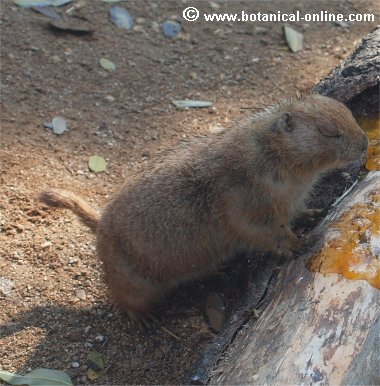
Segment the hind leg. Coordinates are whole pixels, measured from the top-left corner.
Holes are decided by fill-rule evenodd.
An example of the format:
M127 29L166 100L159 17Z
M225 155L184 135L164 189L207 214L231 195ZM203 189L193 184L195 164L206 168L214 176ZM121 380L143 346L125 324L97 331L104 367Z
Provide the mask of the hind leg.
M119 237L111 232L112 228L112 224L103 219L100 224L97 234L97 253L100 259L103 262L104 278L111 295L112 300L133 319L144 319L149 313L154 305L162 300L165 294L164 287L161 283L150 278L149 275L145 275L139 272L151 272L154 268L143 264L146 260L143 256L139 256L122 244ZM141 269L134 268L139 266Z
M113 302L117 304L122 311L127 312L132 319L144 319L150 312L154 304L160 302L164 296L164 291L161 285L148 278L147 279L130 266L133 256L129 256L122 250L117 242L111 238L107 238L107 242L105 242L101 234L98 238L97 250L99 257L103 262L104 278L111 295Z
M145 319L155 304L160 302L164 297L164 291L162 286L149 279L143 277L124 263L107 267L107 263L105 263L105 280L110 291L113 300L123 311L127 312L132 319Z

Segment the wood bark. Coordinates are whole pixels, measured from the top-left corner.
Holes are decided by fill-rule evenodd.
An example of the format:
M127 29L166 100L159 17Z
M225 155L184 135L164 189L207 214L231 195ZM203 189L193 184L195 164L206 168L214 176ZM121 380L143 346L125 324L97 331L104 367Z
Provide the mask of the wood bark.
M349 58L331 72L327 77L320 81L314 89L317 93L331 97L347 104L363 92L379 85L380 63L379 57L380 53L380 28L376 28L373 32L364 38L360 44L349 57Z
M252 278L260 284L260 297L255 296L255 284L249 285L245 300L234 311L230 322L208 347L190 378L193 384L269 384L274 385L297 384L333 384L380 385L379 366L380 362L379 341L380 324L379 291L364 281L349 281L335 274L325 275L309 272L305 267L306 255L282 268L276 282L270 272L274 265L269 265L261 278L256 275ZM351 108L355 116L365 116L378 112L379 107L380 37L380 27L364 38L356 50L315 87L314 91L341 101ZM322 239L334 217L358 200L364 200L368 189L380 191L380 171L369 174L313 232ZM348 187L336 172L330 176L318 194L316 201L319 205L329 206ZM253 309L262 308L267 305L256 321L253 316ZM356 180L357 170L350 169L351 183ZM267 291L262 287L266 283Z
M248 324L237 336L221 362L211 375L210 384L260 384L280 385L297 384L370 385L380 384L379 370L380 292L363 280L347 280L336 274L325 275L308 271L305 266L308 255L293 261L281 271L270 304L256 322ZM329 236L329 232L335 232L330 226L338 216L348 210L353 203L365 202L371 192L380 193L380 172L371 172L364 180L324 221L315 231L319 235Z

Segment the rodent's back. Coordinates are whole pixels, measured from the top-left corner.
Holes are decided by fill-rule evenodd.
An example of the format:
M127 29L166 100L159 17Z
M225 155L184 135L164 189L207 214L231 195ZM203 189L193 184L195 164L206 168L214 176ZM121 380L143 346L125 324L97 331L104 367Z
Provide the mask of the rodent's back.
M210 153L204 143L199 142L188 151L182 150L180 154L173 153L162 165L142 174L132 182L127 183L103 212L99 228L100 232L116 234L126 250L133 251L134 263L153 277L164 281L185 275L191 277L208 265L212 270L216 263L215 255L228 257L231 246L226 238L222 218L222 198L219 193L220 175L219 167L222 161L212 162Z
M325 97L313 95L296 101L288 100L246 120L242 123L221 133L190 142L188 146L173 152L160 164L147 171L125 186L106 209L101 220L103 230L117 235L125 250L131 251L141 269L162 280L196 273L214 265L237 248L243 242L230 226L226 211L249 212L251 221L269 227L279 218L291 220L300 209L316 178L327 169L347 164L349 160L357 158L365 146L366 139L347 108L338 102ZM351 144L347 150L345 143Z

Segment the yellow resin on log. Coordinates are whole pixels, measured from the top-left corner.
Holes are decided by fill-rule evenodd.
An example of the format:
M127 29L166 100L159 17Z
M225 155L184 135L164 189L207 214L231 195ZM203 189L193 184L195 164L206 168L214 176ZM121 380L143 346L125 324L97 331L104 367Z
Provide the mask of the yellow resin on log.
M345 278L355 280L365 280L375 288L380 289L380 193L376 193L371 196L371 202L367 203L360 203L355 205L342 215L328 232L323 249L315 256L311 258L307 265L308 269L315 272L328 273L337 273L343 275Z
M380 121L379 116L375 118L363 118L358 120L358 122L361 127L365 132L367 136L369 141L368 154L368 159L365 166L369 170L380 170Z

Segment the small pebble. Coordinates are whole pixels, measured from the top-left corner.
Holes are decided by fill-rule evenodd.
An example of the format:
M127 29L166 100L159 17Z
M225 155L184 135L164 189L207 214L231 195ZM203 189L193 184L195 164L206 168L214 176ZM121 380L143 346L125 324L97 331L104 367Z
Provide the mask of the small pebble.
M144 31L144 27L141 25L135 25L133 28L134 31L138 32L142 32Z
M255 28L255 33L260 35L260 34L262 35L267 33L268 32L268 28L258 26L258 27Z
M109 102L114 102L115 100L115 98L111 95L107 95L106 97L105 95L105 100L107 100Z
M220 5L217 3L213 1L212 0L209 4L212 9L214 10L218 10L220 9Z
M75 293L76 297L81 300L85 300L86 299L86 295L84 290L82 289L78 289L80 290L76 290Z
M142 17L138 17L137 19L136 17L136 23L139 24L144 24L146 21L146 19Z
M55 55L51 57L51 61L54 63L60 63L62 61L60 57L57 55Z
M104 340L104 336L100 335L97 335L95 338L96 341L101 342Z
M45 249L52 245L52 242L48 241L44 242L42 245L41 243L41 248L44 249Z
M76 258L70 258L68 262L68 264L73 265L77 265L79 262L80 261Z
M225 127L221 126L212 126L209 128L209 132L212 133L220 133L224 131L225 129Z
M81 365L77 362L74 362L70 365L74 368L79 368L80 366Z
M1 293L6 296L10 295L11 292L14 286L14 282L11 280L6 278L0 277L0 293Z

